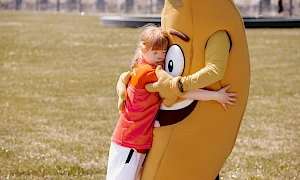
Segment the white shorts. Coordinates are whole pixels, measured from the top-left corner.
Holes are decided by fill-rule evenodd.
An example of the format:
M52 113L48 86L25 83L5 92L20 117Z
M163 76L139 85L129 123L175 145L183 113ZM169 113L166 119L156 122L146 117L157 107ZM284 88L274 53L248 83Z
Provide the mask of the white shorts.
M129 148L118 145L112 142L111 142L108 161L107 173L106 180L139 180L140 178L140 173L142 165L147 154L143 154L139 153L134 149Z

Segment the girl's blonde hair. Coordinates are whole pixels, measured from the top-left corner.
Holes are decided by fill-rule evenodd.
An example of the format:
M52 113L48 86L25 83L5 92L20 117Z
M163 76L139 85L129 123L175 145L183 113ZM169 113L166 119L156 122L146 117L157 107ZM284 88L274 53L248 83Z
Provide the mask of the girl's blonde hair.
M133 68L138 64L140 59L142 58L142 54L147 52L147 51L151 49L154 50L167 50L168 44L168 34L166 31L162 30L162 28L157 26L153 24L148 24L142 28L144 28L144 31L141 33L137 47L132 63L132 68Z

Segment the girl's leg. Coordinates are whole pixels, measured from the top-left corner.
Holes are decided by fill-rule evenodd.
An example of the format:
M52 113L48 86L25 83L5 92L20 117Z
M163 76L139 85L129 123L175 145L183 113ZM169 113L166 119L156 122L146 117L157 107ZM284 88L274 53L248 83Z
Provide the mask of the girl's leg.
M120 146L112 142L111 145L109 155L107 173L106 180L135 180L137 179L142 165L145 158L146 154L142 154L133 149Z
M144 154L138 153L140 157L137 159L139 159L138 162L139 160L137 170L135 177L135 180L140 180L142 172L142 168L144 161L146 157L146 154Z

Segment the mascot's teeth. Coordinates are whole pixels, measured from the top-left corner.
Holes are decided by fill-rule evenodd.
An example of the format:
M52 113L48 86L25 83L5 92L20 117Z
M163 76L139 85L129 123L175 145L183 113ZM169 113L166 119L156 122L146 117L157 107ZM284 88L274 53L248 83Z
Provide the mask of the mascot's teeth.
M190 105L194 100L188 99L185 100L174 104L170 107L167 107L162 104L160 106L160 110L176 110L184 108Z

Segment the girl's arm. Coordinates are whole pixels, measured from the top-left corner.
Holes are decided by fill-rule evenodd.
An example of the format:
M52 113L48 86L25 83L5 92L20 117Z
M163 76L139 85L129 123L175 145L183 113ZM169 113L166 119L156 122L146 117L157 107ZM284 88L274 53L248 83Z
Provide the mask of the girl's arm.
M200 89L192 90L193 91L188 91L185 95L181 96L181 98L197 100L205 101L209 101L213 100L216 101L221 104L223 108L227 111L228 111L226 104L232 105L236 105L233 103L238 99L234 97L237 96L237 93L233 93L225 92L229 89L230 85L229 85L225 87L224 87L217 91L212 91Z

